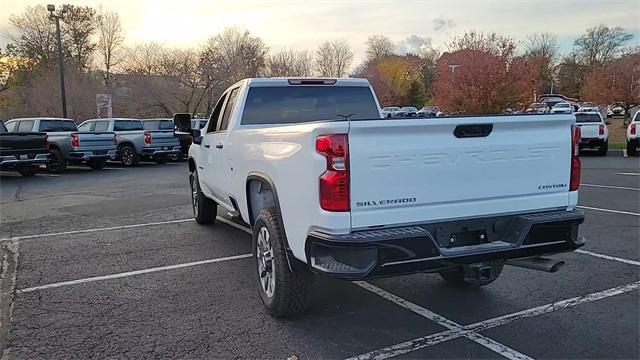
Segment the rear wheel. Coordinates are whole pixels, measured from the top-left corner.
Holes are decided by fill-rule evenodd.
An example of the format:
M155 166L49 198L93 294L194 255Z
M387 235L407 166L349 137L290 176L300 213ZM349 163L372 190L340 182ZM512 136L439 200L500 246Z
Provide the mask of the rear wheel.
M275 208L265 208L260 211L253 227L253 256L256 268L255 273L260 297L269 314L275 317L286 317L298 315L304 313L308 307L308 295L311 288L312 280L311 274L307 272L293 272L289 269L283 235L279 225L278 214Z
M27 177L31 177L37 174L39 167L37 166L28 166L30 167L26 167L18 169L18 171L22 176Z
M139 157L135 150L136 149L129 145L125 145L120 148L119 153L119 157L122 164L127 167L131 167L136 165L139 161Z
M603 142L605 143L601 146L600 147L598 151L598 155L602 156L606 156L606 155L608 151L608 142Z
M631 141L627 141L627 155L630 156L637 156L637 147L636 142Z
M473 288L481 287L489 284L496 280L500 275L503 269L503 262L499 261L491 261L475 264L457 266L454 270L438 273L446 282L455 286ZM480 267L488 267L489 269L482 274L477 274Z
M50 159L47 165L47 170L52 173L61 173L65 171L67 166L67 161L63 157L59 149L51 149L50 152Z
M208 198L202 193L199 183L197 171L193 171L190 175L190 179L192 203L192 207L194 215L194 218L198 224L211 224L215 223L217 212L217 203L214 201Z
M106 166L107 160L105 159L101 159L97 160L89 160L87 163L87 164L91 169L98 170L102 169Z

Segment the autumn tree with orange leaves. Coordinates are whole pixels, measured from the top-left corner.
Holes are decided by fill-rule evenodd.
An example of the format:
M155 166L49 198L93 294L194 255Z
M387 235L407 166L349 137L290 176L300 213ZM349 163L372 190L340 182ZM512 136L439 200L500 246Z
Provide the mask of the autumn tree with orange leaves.
M618 102L623 104L627 113L634 106L640 104L640 51L634 53L628 54L610 62L601 67L596 67L586 75L583 90L582 88L583 98L586 100L602 104L610 104Z
M453 52L443 54L437 62L437 80L435 84L435 101L445 112L454 113L489 114L504 112L507 107L522 107L533 99L536 75L536 66L522 57L512 57L512 46L509 51L490 51L485 48L475 46L474 48L463 48Z

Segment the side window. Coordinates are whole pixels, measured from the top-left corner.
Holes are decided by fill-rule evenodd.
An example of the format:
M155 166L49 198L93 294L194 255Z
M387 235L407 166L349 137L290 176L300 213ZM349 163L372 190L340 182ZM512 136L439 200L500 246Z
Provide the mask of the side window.
M14 132L16 129L16 125L17 127L18 122L10 122L12 123L7 123L5 124L8 131L10 132Z
M220 119L220 123L217 127L217 131L225 131L228 127L230 116L233 109L237 100L238 94L238 88L234 88L230 93L229 98L225 107L222 118Z
M84 132L93 131L92 128L94 126L95 122L84 122L84 123L79 126L78 125L78 130Z
M109 122L107 121L96 121L95 124L93 131L107 131L109 126Z
M39 127L39 131L44 132L59 132L63 130L62 121L58 120L40 120Z
M226 98L227 94L223 94L218 101L211 115L210 122L209 120L209 125L206 132L208 133L217 131L216 130L216 128L221 111Z
M141 121L135 120L118 120L114 122L114 131L121 131L140 130L144 130L143 126Z
M24 121L20 121L19 126L18 124L17 132L31 132L34 124L34 121L32 120L22 120Z

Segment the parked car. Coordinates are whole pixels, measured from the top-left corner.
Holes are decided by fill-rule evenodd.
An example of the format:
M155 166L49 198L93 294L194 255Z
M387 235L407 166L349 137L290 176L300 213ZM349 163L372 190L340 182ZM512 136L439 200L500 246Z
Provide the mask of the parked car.
M49 160L49 152L46 133L42 132L9 132L4 123L0 120L0 170L7 170L16 171L25 177L32 176L36 174L40 165L46 165Z
M192 137L190 133L186 132L179 131L175 131L173 119L163 118L157 118L153 119L142 119L144 129L149 131L162 130L174 130L174 135L178 140L180 144L181 152L177 154L169 155L169 158L174 161L180 161L188 155L188 149L192 142Z
M581 162L575 151L580 139L573 115L542 115L525 123L520 116L451 117L429 121L415 119L393 122L378 119L380 112L374 91L366 79L313 80L260 78L242 80L225 91L217 102L206 129L194 131L194 143L188 152L192 203L195 220L201 224L215 223L218 206L237 215L252 227L253 274L262 302L272 316L296 315L306 310L312 272L351 280L414 273L438 273L447 281L458 286L479 287L497 280L505 264L554 272L563 263L540 256L575 250L585 244L578 236L578 228L585 216L576 210ZM334 114L354 114L348 122Z
M600 112L600 110L599 106L593 103L589 102L586 102L581 104L577 112Z
M382 109L382 113L383 117L388 118L397 117L399 112L400 112L400 108L398 107L386 107Z
M525 113L530 114L546 114L550 112L550 110L546 103L532 103L525 111Z
M194 129L201 129L205 127L208 120L209 119L192 119L191 122L191 128Z
M638 125L640 121L640 111L637 111L634 116L631 123L629 125L626 132L627 136L627 152L628 156L638 156L638 147L640 147L640 143L638 135Z
M620 116L625 116L625 110L623 106L619 104L614 104L616 105L612 105L608 106L607 117Z
M419 117L436 117L438 113L439 112L440 112L439 108L435 106L426 106L417 111L416 115Z
M573 113L574 109L572 104L565 102L559 102L552 107L551 112L552 113Z
M50 152L50 160L47 165L49 172L57 173L65 172L68 164L86 164L93 169L102 169L106 164L107 160L115 158L117 153L115 133L108 131L80 131L73 119L59 118L46 118L22 118L9 120L6 124L9 131L18 132L45 132L48 136L48 144Z
M578 125L581 130L581 137L579 147L580 149L589 148L591 149L596 148L598 149L598 154L603 156L607 154L608 148L608 139L609 135L607 125L600 113L586 112L582 113L575 113L577 127Z
M417 112L418 112L417 108L408 106L408 107L401 107L397 114L397 117L412 117L417 116Z
M87 120L80 125L81 131L91 131L94 129L104 129L115 132L116 136L117 150L117 158L123 165L128 167L137 165L140 160L152 160L158 163L166 163L169 159L169 155L176 155L180 153L180 144L174 133L174 129L168 130L145 130L142 121L138 119L124 118L101 118Z

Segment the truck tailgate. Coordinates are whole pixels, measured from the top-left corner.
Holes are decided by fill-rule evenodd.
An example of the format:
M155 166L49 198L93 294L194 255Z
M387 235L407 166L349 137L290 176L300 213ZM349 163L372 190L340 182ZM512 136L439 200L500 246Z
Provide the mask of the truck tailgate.
M115 147L115 132L78 132L79 146L81 147L96 148Z
M560 208L567 207L571 154L571 125L575 120L572 114L563 115L509 116L397 120L351 121L349 131L350 193L352 228L362 228L371 226L423 222ZM458 136L453 134L458 126Z
M151 135L151 146L175 146L179 145L179 141L175 134L173 130L156 130L154 131L148 131Z
M2 153L7 155L14 151L30 150L32 151L47 152L46 145L45 133L31 132L25 132L21 133L17 132L11 132L9 133L0 133L0 146Z
M581 131L581 138L587 139L598 138L599 136L599 129L601 124L599 123L578 123L577 126L579 126Z

